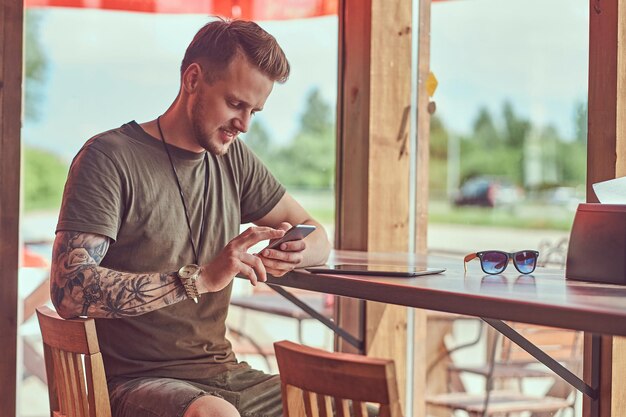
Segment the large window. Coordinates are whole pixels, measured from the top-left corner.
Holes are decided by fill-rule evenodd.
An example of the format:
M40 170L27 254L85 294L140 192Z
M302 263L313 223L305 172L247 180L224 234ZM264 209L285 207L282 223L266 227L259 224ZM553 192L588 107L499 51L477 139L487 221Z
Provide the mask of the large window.
M436 110L431 120L430 148L428 248L430 252L451 255L461 263L465 254L490 249L509 251L535 249L540 250L540 262L555 267L564 267L569 232L577 205L585 199L586 166L589 6L586 0L461 0L433 2L431 20L431 69L439 83L432 100L436 102ZM522 287L534 291L534 276L522 276L510 267L503 275L482 277L481 285ZM485 363L487 341L483 338L471 348L459 350L451 356L457 366L477 366ZM462 320L453 325L454 346L469 342L475 337L476 329ZM551 380L539 380L524 384L523 392L543 396L550 391ZM468 392L483 392L485 379L466 373L460 378ZM471 273L482 275L478 261L467 265ZM578 405L575 416L582 411ZM504 381L499 385L510 388Z
M263 111L253 123L251 129L245 136L246 141L284 185L313 216L326 226L331 240L334 232L335 131L337 84L337 16L303 20L262 23L265 28L276 37L284 48L292 66L292 75L285 85L276 85L266 105L267 110Z
M586 147L588 52L588 1L544 0L462 0L434 3L432 7L431 68L439 82L433 99L438 105L431 123L429 249L444 249L465 253L487 248L512 249L536 248L544 241L554 244L567 237L577 203L584 201L586 165Z

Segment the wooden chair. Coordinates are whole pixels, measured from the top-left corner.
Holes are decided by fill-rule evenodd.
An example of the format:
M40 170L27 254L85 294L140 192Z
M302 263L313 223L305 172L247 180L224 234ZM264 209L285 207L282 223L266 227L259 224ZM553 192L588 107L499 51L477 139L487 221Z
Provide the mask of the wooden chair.
M79 319L64 320L50 308L43 306L36 309L43 340L45 362L48 386L51 417L111 417L111 412L104 368L96 333L95 323L93 319Z
M286 417L367 417L368 413L366 403L377 403L380 407L378 416L383 417L403 417L398 394L394 361L371 358L358 355L342 353L333 353L287 341L281 341L274 344L280 374L282 390L283 413Z
M547 412L555 412L568 408L573 408L576 394L570 395L574 389L559 379L555 379L555 389L542 396L532 396L523 392L522 382L529 378L557 378L553 372L546 368L540 367L535 359L517 345L496 332L491 338L487 355L490 359L487 364L474 367L450 367L452 373L469 373L485 377L485 394L471 394L463 392L455 392L430 396L426 402L431 406L466 411L471 416L485 416L524 412L542 413ZM582 340L580 332L548 327L516 323L508 324L534 344L575 373L580 371ZM497 384L505 385L507 389L493 389ZM515 383L515 387L510 386Z
M19 278L18 295L22 304L20 322L23 327L36 313L36 307L44 304L50 301L49 269L33 275L31 270L28 274L24 274L24 269L21 269ZM39 348L41 341L40 334L34 328L30 332L30 324L27 328L21 327L19 333L22 339L23 368L20 374L22 378L26 378L31 375L46 384L45 364Z

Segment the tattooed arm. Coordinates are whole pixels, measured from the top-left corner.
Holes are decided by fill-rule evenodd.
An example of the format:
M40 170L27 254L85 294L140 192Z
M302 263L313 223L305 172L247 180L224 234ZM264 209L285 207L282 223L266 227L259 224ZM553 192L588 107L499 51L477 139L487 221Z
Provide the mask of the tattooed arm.
M101 235L67 231L59 231L56 236L53 248L51 278L51 298L59 314L65 318L80 316L111 318L140 315L187 299L182 285L174 272L149 274L120 272L99 266L109 247L109 238Z

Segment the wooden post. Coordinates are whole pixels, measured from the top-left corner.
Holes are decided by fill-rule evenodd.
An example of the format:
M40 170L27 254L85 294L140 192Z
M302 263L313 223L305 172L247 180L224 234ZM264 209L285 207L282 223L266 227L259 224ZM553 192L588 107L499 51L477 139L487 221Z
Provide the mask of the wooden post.
M430 64L431 0L419 0L419 19L418 60L417 111L417 139L418 143L417 150L417 167L416 171L417 179L415 223L415 249L417 254L427 254L427 248L428 211L429 191L430 123L430 115L428 108L430 98L425 85L430 72Z
M339 18L339 61L338 112L336 248L380 252L407 252L409 239L409 181L411 66L411 2L404 0L345 0L340 3ZM364 337L366 355L391 358L396 361L400 391L403 405L406 382L406 308L371 302L363 303L355 300L343 299L338 303L338 321L341 326ZM338 341L339 350L350 351L349 347Z
M22 77L22 47L23 5L21 0L3 0L0 6L0 191L0 332L2 339L0 346L0 384L2 391L0 398L0 416L16 416L16 372L17 342L17 305L18 295L17 291L18 255L18 237L20 170L20 144Z
M418 37L417 78L417 110L417 118L415 122L417 138L416 162L415 230L415 252L420 255L427 255L428 206L429 196L430 114L428 110L429 95L425 85L430 72L430 64L431 0L419 0L419 7ZM425 393L445 387L445 379L439 377L445 375L441 367L431 374L432 379L427 386L426 379L426 371L432 357L436 352L445 347L443 335L451 329L451 323L429 321L425 310L414 310L414 336L413 349L414 369L412 374L414 397L412 415L416 417L426 416ZM444 412L429 409L430 414L441 416Z
M587 202L598 202L592 188L593 183L626 175L626 0L603 1L599 0L590 0L589 72L587 186ZM624 394L626 375L626 338L603 336L600 352L600 384L602 395L598 417L621 416L626 414L626 400ZM591 338L587 335L585 339L585 353L584 376L586 381L591 382L590 356ZM583 400L583 415L590 415L591 403L586 396Z

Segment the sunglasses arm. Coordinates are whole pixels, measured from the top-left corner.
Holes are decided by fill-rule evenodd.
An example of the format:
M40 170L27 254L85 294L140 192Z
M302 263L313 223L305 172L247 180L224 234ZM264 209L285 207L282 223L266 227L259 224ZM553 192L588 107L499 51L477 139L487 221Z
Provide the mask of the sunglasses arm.
M465 274L467 271L467 262L468 262L478 257L479 256L475 253L471 253L471 254L466 255L464 259L464 268Z

